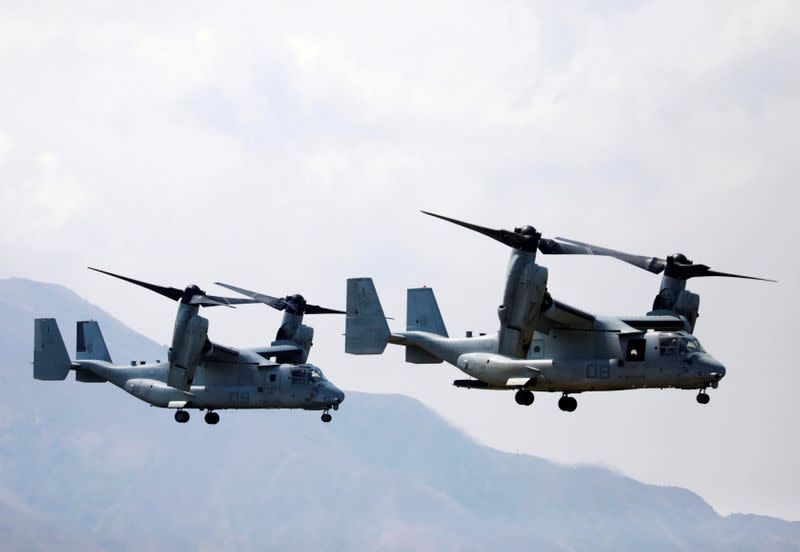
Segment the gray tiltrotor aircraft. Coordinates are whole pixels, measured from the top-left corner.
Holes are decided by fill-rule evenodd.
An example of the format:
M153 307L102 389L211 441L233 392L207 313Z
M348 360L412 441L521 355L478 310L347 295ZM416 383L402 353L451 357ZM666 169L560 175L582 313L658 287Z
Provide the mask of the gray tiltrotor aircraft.
M490 229L427 212L424 213L479 232L512 247L503 301L498 310L500 325L498 334L452 338L448 335L432 290L428 288L409 289L407 297L407 327L405 332L390 332L371 278L348 279L347 292L346 352L354 354L381 354L388 342L406 346L406 362L419 364L449 362L473 378L453 381L456 387L515 391L517 404L532 405L534 398L533 391L560 392L559 409L570 412L578 408L574 393L645 388L673 388L698 390L697 401L703 405L709 402L708 387L716 388L726 369L705 351L693 334L699 310L699 296L685 289L687 280L692 277L719 276L764 280L757 278L713 271L707 265L695 264L679 253L663 259L634 255L561 238L545 239L530 225L512 231ZM610 256L657 274L663 272L661 287L652 309L646 316L620 317L596 316L553 299L547 291L547 269L536 262L537 251L546 254L573 254Z
M299 294L280 299L223 284L219 284L248 296L248 299L211 296L193 284L184 290L155 285L96 269L92 269L146 288L179 302L171 346L165 362L113 365L97 321L77 322L77 352L75 362L70 359L55 319L35 319L34 352L34 378L42 380L64 380L71 369L75 370L77 382L109 382L153 406L176 409L175 420L183 424L191 418L187 409L206 410L205 421L209 424L219 423L219 409L255 409L294 408L323 411L322 422L331 422L330 409L337 410L346 395L324 377L319 368L306 362L312 344L313 328L302 324L304 314L345 313L309 304ZM263 303L284 312L283 322L271 346L240 349L224 346L208 340L208 319L198 315L199 307L230 306L246 303Z

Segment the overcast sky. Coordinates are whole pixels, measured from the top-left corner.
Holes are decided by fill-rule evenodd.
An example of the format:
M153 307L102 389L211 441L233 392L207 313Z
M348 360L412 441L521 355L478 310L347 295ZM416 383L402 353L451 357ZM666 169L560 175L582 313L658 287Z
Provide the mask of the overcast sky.
M533 407L518 407L509 393L456 390L450 382L463 374L450 365L405 365L400 348L379 357L345 356L342 318L317 316L314 361L344 389L403 393L418 397L482 443L570 463L602 463L646 482L689 487L723 513L743 511L800 519L797 335L798 290L797 175L800 171L797 131L800 126L800 10L795 2L629 2L470 2L376 3L154 2L2 2L0 19L0 277L19 276L63 284L160 343L170 342L175 304L84 268L89 265L178 288L193 282L216 293L215 280L278 295L301 291L311 302L343 308L346 277L372 276L397 330L405 323L405 288L425 284L435 288L450 335L496 330L508 251L496 242L417 213L422 208L493 227L536 226L546 237L561 236L661 257L678 250L716 269L777 278L778 284L716 279L690 282L702 298L697 334L708 350L727 366L728 374L703 408L689 391L642 391L583 394L575 414L559 412L555 395L540 394ZM599 258L544 258L554 297L599 314L642 314L650 309L660 278L612 260ZM281 314L253 305L237 309L207 309L213 339L234 345L256 345L272 339Z

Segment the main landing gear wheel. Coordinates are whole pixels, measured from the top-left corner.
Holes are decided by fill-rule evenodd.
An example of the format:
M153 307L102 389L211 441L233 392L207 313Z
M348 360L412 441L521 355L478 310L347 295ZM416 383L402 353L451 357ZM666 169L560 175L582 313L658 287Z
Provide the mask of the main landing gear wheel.
M324 411L321 417L322 422L328 423L331 422L332 418L332 416L328 413L327 409L326 411Z
M571 412L575 411L577 407L577 400L573 397L565 395L560 398L558 402L558 406L562 411Z
M526 389L521 389L516 392L515 396L515 400L519 405L528 406L532 405L534 401L534 395L530 390Z
M696 399L699 404L704 404L702 405L708 404L710 400L710 396L706 393L702 391L697 395Z
M208 411L205 415L204 419L206 423L210 425L214 425L218 423L220 419L220 417L218 413L210 411Z
M189 421L190 417L190 413L184 410L179 410L175 412L175 418L176 422L181 423L185 423Z

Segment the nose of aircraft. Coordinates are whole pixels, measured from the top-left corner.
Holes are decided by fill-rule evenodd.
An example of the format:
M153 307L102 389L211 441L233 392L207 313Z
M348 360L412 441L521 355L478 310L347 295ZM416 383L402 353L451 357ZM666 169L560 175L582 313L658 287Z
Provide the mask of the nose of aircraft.
M711 381L718 381L725 376L726 370L724 366L718 361L706 353L700 353L694 362L701 368L702 373L711 379Z
M340 403L344 400L345 396L344 392L330 382L325 382L322 392L320 394L323 400L332 402L336 404Z

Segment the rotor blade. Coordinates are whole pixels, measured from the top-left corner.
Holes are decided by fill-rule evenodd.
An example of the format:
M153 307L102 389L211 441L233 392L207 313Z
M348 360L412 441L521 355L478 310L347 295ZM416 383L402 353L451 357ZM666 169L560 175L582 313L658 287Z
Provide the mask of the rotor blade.
M344 311L322 307L317 305L310 304L306 304L304 312L307 314L346 314L346 312Z
M709 277L713 276L720 277L727 277L771 282L776 283L776 280L737 274L732 273L728 273L711 270L707 265L698 264L696 265L679 265L674 268L678 276L684 279L688 279L694 277Z
M197 305L205 307L222 306L227 306L231 308L236 308L229 304L225 302L221 302L204 295L196 295L190 299L189 303L193 305Z
M105 274L134 284L145 288L176 301L179 301L184 291L173 287L161 286L137 280L102 270L91 267L86 267L91 270Z
M219 282L215 282L215 284L247 296L258 302L263 303L277 310L283 310L286 308L286 304L284 300L249 290L242 288Z
M501 229L492 229L473 224L422 210L420 211L424 214L441 219L477 232L482 234L511 247L527 251L535 251L536 245L538 240L532 236L527 236Z
M659 258L631 254L560 237L555 237L558 242L565 242L558 245L562 245L572 246L563 251L541 251L547 254L551 253L558 254L576 254L606 256L612 257L643 269L655 274L661 273L664 269L666 265L666 261ZM551 243L554 240L546 240Z
M539 250L544 254L584 254L582 255L590 254L585 246L572 243L568 243L564 241L556 241L562 238L550 239L542 238L539 243Z
M252 304L261 303L261 301L255 299L251 299L227 297L210 295L206 295L204 296L210 299L210 300L219 302L223 304L230 305Z
M219 306L226 306L232 308L236 308L232 305L239 304L249 304L258 303L260 302L252 299L235 298L231 298L219 296L205 295L196 295L190 299L190 304L198 305L206 307Z

